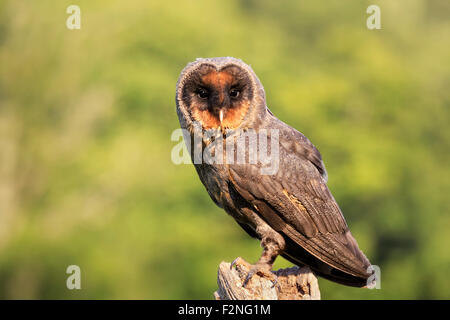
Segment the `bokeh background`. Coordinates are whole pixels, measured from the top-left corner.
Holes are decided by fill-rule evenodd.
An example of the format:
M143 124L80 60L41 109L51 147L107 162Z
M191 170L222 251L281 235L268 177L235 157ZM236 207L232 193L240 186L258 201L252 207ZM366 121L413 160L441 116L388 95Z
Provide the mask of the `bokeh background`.
M0 0L0 298L83 299L212 299L219 262L241 256L254 263L262 252L257 241L248 237L233 220L213 204L201 184L192 165L174 165L171 160L171 134L179 125L175 110L175 84L182 68L197 57L235 56L252 65L265 87L269 107L278 117L305 134L320 149L329 173L329 186L342 209L352 231L368 258L381 267L381 290L366 290L346 287L319 279L323 299L357 299L450 298L449 133L450 97L450 2L446 0L350 1L273 1L269 0L197 1L91 1L34 1ZM73 264L80 266L82 275L81 290L66 289L66 267ZM66 29L67 7L73 3L81 7L81 30ZM367 30L367 7L371 4L380 5L382 30ZM274 268L290 266L280 257Z

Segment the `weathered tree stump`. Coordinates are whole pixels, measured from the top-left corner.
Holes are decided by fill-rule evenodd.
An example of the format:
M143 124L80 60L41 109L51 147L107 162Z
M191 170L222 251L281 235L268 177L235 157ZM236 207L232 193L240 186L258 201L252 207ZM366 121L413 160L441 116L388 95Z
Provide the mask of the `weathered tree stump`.
M276 276L277 280L274 286L274 282L265 275L255 274L245 286L243 285L249 271L250 271L251 265L241 258L235 260L235 268L232 268L230 263L226 262L221 262L218 271L218 289L214 294L215 300L320 300L320 293L317 279L311 270L307 267L294 267L271 272Z

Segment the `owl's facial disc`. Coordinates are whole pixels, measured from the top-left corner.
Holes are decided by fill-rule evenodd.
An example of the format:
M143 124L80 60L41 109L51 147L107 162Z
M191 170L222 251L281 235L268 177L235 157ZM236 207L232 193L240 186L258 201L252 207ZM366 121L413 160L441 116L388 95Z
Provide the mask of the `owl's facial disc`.
M193 73L191 78L185 85L183 92L183 99L194 121L199 121L205 129L220 128L232 129L238 127L247 113L250 105L253 93L252 88L252 83L247 72L239 67L234 65L230 65L218 70L213 65L207 64L203 64Z

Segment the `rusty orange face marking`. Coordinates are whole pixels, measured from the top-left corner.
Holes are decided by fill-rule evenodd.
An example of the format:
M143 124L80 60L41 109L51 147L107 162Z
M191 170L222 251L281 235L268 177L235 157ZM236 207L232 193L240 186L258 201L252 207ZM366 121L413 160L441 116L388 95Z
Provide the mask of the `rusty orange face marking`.
M202 77L202 81L207 85L214 87L218 90L219 94L219 100L221 103L224 99L224 94L225 90L224 90L227 85L231 86L233 79L232 75L224 71L218 72L213 71Z
M245 116L246 115L249 108L249 101L245 101L237 107L228 110L224 117L222 124L223 127L229 129L233 129L239 126Z
M233 81L233 79L232 75L227 72L224 71L218 72L213 71L202 77L202 81L207 85L209 85L222 89L224 88L226 84L231 85Z
M226 129L234 129L238 127L241 123L248 111L249 107L249 103L247 100L235 108L229 109L225 112L224 117L222 123L222 127ZM202 110L194 105L192 109L192 115L194 119L200 122L205 129L210 129L217 128L221 126L219 119L208 110Z
M192 114L193 118L201 123L204 129L208 129L217 128L221 125L219 119L209 112L209 110L200 110L199 108L195 107L194 106Z
M192 106L192 115L194 119L200 122L205 129L217 128L221 126L226 129L233 129L238 127L247 113L250 105L249 100L242 100L239 105L233 105L232 107L224 108L223 113L224 111L223 119L221 124L218 116L210 112L210 110L202 108L194 103ZM234 79L232 75L225 71L213 71L201 77L202 82L206 86L214 88L219 93L219 103L224 102L226 92L233 84Z

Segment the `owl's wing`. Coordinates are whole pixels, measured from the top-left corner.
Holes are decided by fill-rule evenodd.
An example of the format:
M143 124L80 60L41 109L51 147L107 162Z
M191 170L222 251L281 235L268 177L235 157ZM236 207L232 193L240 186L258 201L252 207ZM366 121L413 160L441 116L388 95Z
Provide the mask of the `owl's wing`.
M326 184L326 172L319 152L302 134L303 138L293 140L285 136L280 136L279 165L278 171L272 175L261 174L261 164L236 164L228 166L231 182L236 191L246 200L273 229L281 233L286 237L326 264L345 273L365 279L369 276L366 271L370 263L360 250L355 240L351 234L341 211ZM295 252L287 252L288 255L295 255Z

